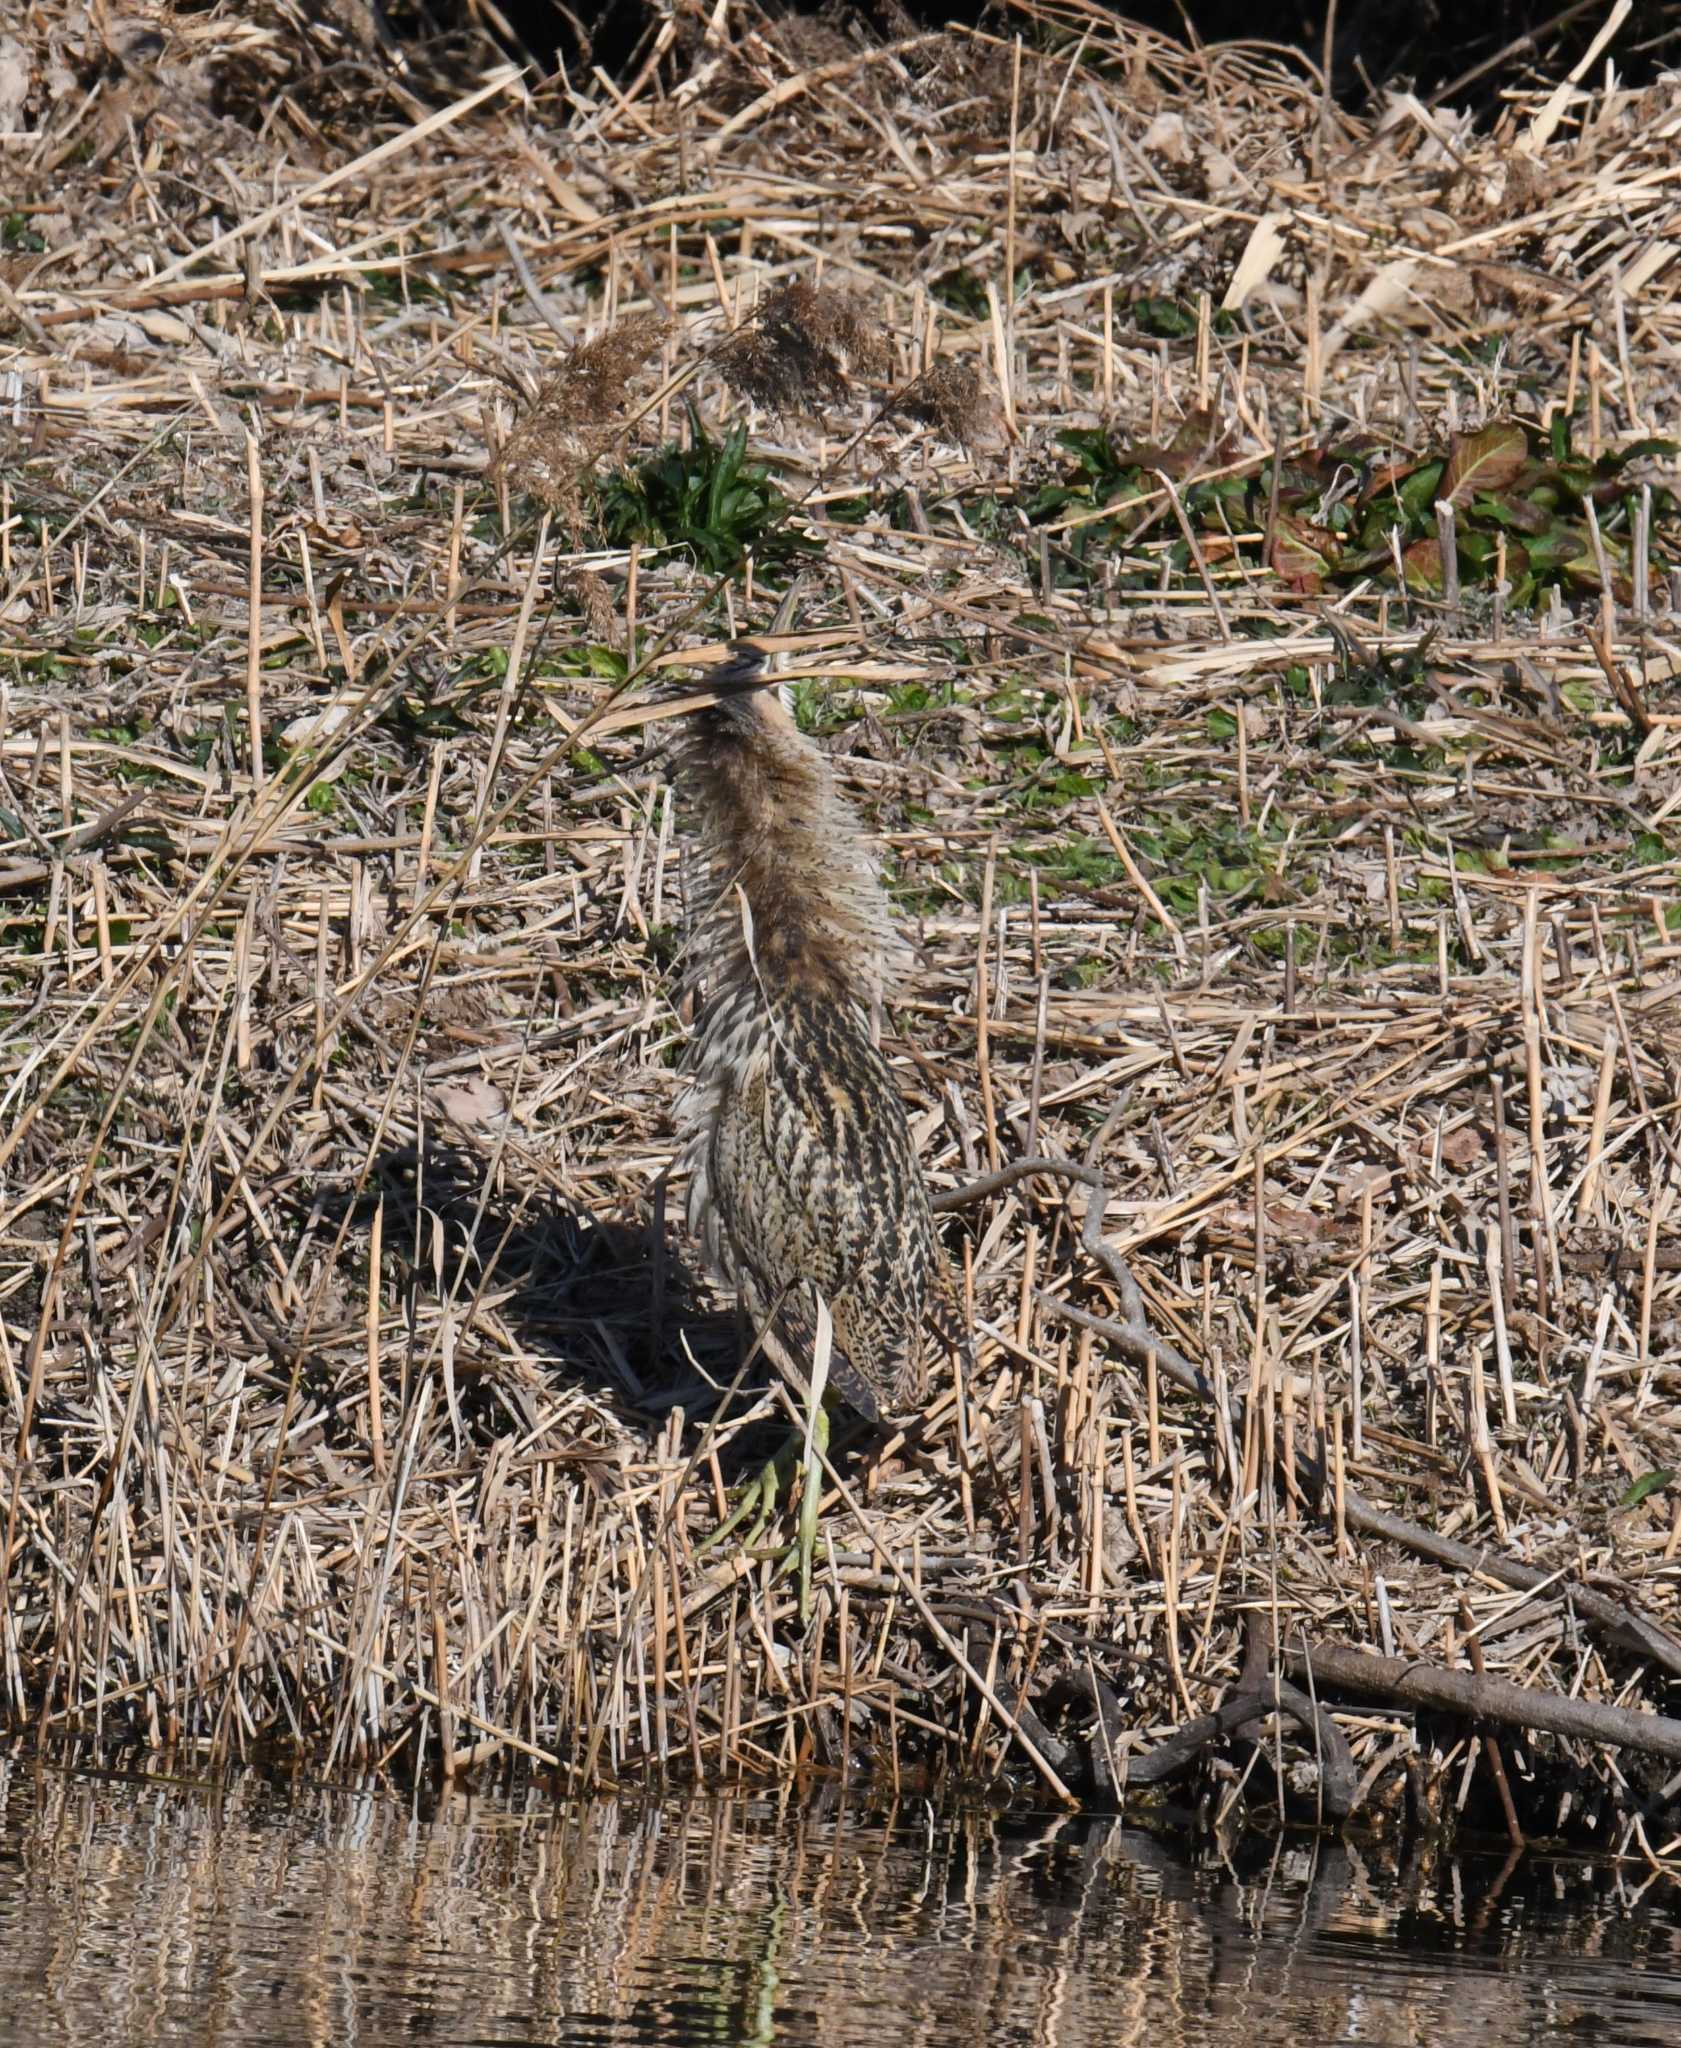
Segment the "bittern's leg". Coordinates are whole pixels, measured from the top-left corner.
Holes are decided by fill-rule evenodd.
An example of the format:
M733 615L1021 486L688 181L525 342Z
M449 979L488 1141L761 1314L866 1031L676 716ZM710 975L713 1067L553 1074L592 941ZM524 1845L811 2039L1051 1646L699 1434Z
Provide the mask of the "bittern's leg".
M811 1456L806 1460L798 1532L799 1588L799 1609L802 1625L809 1621L811 1608L811 1582L823 1472L823 1457L828 1448L830 1432L828 1411L819 1398L817 1408L810 1420Z
M815 1304L815 1326L805 1420L804 1453L804 1484L798 1534L799 1580L799 1609L802 1625L809 1621L811 1605L811 1568L815 1545L824 1458L829 1440L829 1422L825 1398L833 1354L834 1328L829 1305L819 1291Z

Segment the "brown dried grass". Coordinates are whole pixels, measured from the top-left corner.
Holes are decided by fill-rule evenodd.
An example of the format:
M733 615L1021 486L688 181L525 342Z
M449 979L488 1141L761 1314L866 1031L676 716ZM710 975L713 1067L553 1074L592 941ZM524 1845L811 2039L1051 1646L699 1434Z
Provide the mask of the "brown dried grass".
M1600 443L1674 430L1673 89L1515 90L1492 132L1400 100L1384 123L1356 121L1271 53L1183 50L1071 4L1026 19L1047 49L936 35L809 64L731 15L729 110L650 71L597 101L395 83L373 126L331 125L319 89L320 30L269 6L192 17L202 63L270 67L267 129L245 136L240 203L191 196L192 124L159 117L142 152L77 150L103 110L54 93L45 55L5 163L39 249L3 259L0 722L0 1367L4 1713L41 1730L459 1770L490 1754L717 1778L855 1758L967 1776L1016 1767L1015 1701L1082 1740L1101 1679L1128 1743L1208 1706L1238 1670L1240 1617L1462 1664L1467 1611L1491 1671L1596 1700L1662 1706L1663 1674L1578 1619L1568 1588L1589 1581L1674 1620L1681 1534L1674 1490L1633 1483L1678 1467L1676 636L1662 577L1648 618L1607 600L1530 619L1363 589L1329 606L1228 559L1187 561L1167 483L1101 575L1066 574L1081 515L1029 527L1016 508L1063 469L1057 433L1104 419L1141 446L1210 408L1244 460L1351 420L1413 448L1450 427L1577 402ZM663 658L766 615L751 579L720 596L680 554L563 548L523 519L508 382L545 393L556 479L610 414L616 461L668 436L675 378L723 420L733 347L769 352L756 435L821 546L801 623L849 635L816 715L883 836L923 970L893 1009L887 1041L941 1188L1035 1150L1101 1170L1103 1236L1136 1273L1152 1325L1215 1380L1216 1420L1064 1311L1113 1320L1121 1302L1058 1184L1018 1182L952 1225L974 1301L978 1361L892 1458L839 1468L811 1631L767 1549L702 1552L727 1480L763 1447L740 1407L702 1428L740 1353L662 1190L682 1019L670 1006L678 894L668 802L608 654ZM1469 1750L1382 1706L1346 1720L1374 1802L1462 1795ZM1351 1531L1338 1488L1558 1576L1521 1596ZM1606 1752L1554 1743L1526 1815L1634 1840L1627 1784ZM849 338L802 315L815 258L893 342L854 391ZM1195 338L1163 344L1130 322L1135 299L1205 294ZM644 393L616 336L677 322L673 379ZM510 268L511 223L548 304L581 339L563 349ZM1323 1457L1326 1503L1271 1481L1292 1451ZM861 493L906 515L843 523L824 508ZM1241 274L1247 329L1228 338L1211 314ZM1393 680L1436 625L1408 695Z

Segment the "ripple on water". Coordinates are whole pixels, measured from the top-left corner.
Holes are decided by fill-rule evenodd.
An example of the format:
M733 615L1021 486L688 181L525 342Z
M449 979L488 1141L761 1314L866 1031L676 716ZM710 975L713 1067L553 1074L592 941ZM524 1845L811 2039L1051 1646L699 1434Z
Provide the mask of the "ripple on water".
M448 1800L422 1815L399 1797L241 1776L213 1785L33 1772L0 1758L0 2044L387 2044L816 2044L829 2048L1080 2048L1126 2041L1159 2048L1544 2048L1578 2039L1601 2048L1673 2048L1681 2039L1681 1915L1669 1890L1579 1863L1438 1861L1398 1867L1376 1854L1318 1842L1259 1849L1248 1863L1203 1867L1152 1837L1107 1820L1028 1822L749 1798L558 1806L539 1791Z

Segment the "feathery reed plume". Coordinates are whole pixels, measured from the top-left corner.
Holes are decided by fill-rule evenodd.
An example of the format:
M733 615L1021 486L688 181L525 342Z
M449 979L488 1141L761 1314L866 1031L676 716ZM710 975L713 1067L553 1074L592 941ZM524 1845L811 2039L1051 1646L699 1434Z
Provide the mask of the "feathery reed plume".
M577 531L583 516L585 482L598 458L610 442L631 381L668 337L672 325L663 313L652 311L631 314L600 334L575 346L520 416L492 464L491 479L527 493Z
M929 366L889 404L889 412L933 426L949 440L967 447L976 440L985 425L986 411L981 380L973 366L942 357Z
M891 367L891 349L882 328L858 298L795 279L774 289L747 323L718 346L713 359L730 386L771 410L784 411L841 400L848 390L848 369L865 378L885 376Z
M736 1287L757 1328L774 1315L766 1347L784 1366L808 1373L819 1294L832 1314L835 1338L829 1381L850 1405L872 1420L921 1397L924 1318L951 1296L904 1107L870 1027L888 972L906 958L860 820L835 787L830 766L769 687L763 652L747 643L715 683L721 701L691 716L674 764L691 843L689 973L705 989L689 1063L694 1082L680 1107L691 1179L689 1218L713 1263Z

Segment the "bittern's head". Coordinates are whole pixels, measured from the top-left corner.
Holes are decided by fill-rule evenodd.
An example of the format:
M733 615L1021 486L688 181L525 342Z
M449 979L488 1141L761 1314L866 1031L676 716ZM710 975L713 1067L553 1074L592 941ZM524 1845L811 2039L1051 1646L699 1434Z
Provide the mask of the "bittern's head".
M705 676L706 686L718 693L718 703L711 715L721 717L731 725L746 728L755 725L785 728L793 724L791 685L778 679L786 664L786 654L752 637L732 641L727 659Z
M793 624L801 595L802 579L797 575L782 596L776 614L764 636L745 636L732 641L725 661L706 675L706 684L718 692L719 704L711 716L720 717L724 726L738 731L794 729L792 696L789 684L777 680L787 666L788 652L783 640Z

